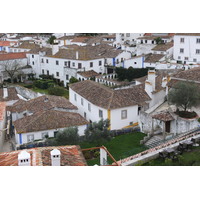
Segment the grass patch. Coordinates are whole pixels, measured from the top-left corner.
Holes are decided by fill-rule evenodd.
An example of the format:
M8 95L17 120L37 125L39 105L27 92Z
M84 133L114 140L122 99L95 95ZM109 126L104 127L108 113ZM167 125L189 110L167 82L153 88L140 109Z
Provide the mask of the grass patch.
M138 153L143 151L147 149L145 146L141 145L140 144L140 140L142 140L145 135L144 133L138 132L134 132L136 133L131 133L124 135L118 136L114 138L110 141L103 144L117 161L119 160ZM97 145L90 143L82 143L80 145L82 149L87 148L94 147ZM99 165L99 158L91 160L89 160L87 161L88 165L92 165L97 164ZM109 164L113 163L112 162L112 161L109 157L108 160Z

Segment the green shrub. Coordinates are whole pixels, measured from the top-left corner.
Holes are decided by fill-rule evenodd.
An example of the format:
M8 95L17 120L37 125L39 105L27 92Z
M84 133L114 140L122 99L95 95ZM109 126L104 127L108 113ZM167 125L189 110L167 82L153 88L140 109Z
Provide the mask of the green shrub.
M25 88L33 88L33 85L31 84L29 85L24 85Z
M44 79L42 80L37 80L34 82L34 86L41 89L48 89L49 87L53 87L54 85L54 84L53 80L46 79L48 80Z
M98 151L97 150L94 154L95 159L96 158L100 156L100 152Z
M67 91L63 88L58 86L54 87L52 87L48 88L48 92L50 95L63 96L66 92Z

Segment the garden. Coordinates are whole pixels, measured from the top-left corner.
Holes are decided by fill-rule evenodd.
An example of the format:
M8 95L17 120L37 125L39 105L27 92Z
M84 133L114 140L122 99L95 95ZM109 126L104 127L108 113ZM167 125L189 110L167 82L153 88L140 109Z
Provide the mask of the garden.
M33 90L34 92L38 92L44 94L50 95L63 96L68 99L69 97L69 91L66 87L65 89L63 82L57 79L50 75L40 75L40 79L37 79L31 74L28 75L28 80L27 80L23 82L19 82L15 83L26 88Z

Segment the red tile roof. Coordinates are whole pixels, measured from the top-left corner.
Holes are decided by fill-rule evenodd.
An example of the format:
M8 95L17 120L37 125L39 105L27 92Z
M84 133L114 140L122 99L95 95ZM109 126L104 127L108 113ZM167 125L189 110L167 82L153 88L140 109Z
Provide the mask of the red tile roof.
M8 60L21 59L26 58L26 53L24 52L20 52L18 53L12 53L0 54L0 61Z
M60 150L61 154L61 166L86 166L87 164L80 148L78 145L72 145L68 146L64 146L48 147L41 147L29 149L25 149L29 154L30 152L31 166L50 166L51 164L51 158L50 151L54 149L56 149ZM18 154L23 150L17 150L19 151L15 151L3 153L0 154L0 166L18 166Z
M10 42L8 41L0 41L0 46L10 46Z

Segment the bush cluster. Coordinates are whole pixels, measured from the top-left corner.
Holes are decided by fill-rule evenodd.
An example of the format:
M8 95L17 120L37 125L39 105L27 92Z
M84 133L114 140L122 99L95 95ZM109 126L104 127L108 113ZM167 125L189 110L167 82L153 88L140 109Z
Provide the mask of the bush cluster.
M55 87L50 87L48 88L48 92L50 95L63 96L65 94L66 90L64 88L57 86Z
M54 81L52 80L44 79L42 80L37 80L34 82L34 86L41 89L47 89L54 86Z

